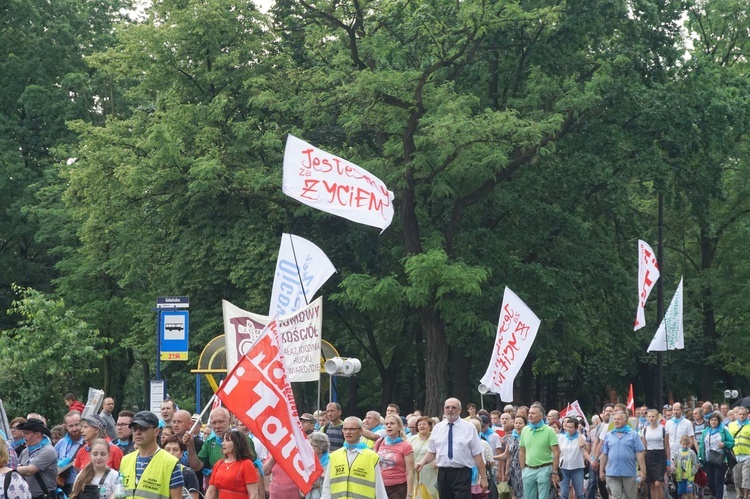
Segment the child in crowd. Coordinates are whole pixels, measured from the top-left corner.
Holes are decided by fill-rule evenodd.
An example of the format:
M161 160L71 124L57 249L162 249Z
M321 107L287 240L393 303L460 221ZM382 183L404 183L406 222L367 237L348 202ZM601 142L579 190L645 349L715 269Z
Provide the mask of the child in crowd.
M698 465L697 456L693 449L690 448L690 439L687 435L683 435L680 440L681 449L677 455L676 460L674 464L676 472L677 490L680 499L694 499L694 493L695 489L694 478L698 470Z

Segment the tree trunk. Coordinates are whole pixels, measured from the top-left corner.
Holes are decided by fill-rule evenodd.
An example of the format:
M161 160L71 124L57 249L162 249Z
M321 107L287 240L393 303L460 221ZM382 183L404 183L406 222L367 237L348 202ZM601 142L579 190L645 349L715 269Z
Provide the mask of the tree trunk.
M473 381L469 375L471 371L471 360L467 357L462 347L450 347L451 366L453 370L452 377L452 385L451 396L458 398L464 407L470 402L474 402L478 409L480 408L479 395L477 390L478 384L471 381Z
M707 234L707 229L701 228L701 270L704 277L704 282L701 295L702 299L701 307L703 318L703 338L705 352L714 351L718 341L712 296L712 291L710 283L705 280L705 277L712 266L714 250L714 245L712 240ZM704 400L709 400L712 398L714 378L714 368L709 362L701 362L701 388L700 397Z
M448 346L442 321L433 309L425 307L419 310L419 316L425 340L425 385L426 399L425 410L427 414L441 417L443 413L443 403L447 396L447 388L446 384L448 360Z

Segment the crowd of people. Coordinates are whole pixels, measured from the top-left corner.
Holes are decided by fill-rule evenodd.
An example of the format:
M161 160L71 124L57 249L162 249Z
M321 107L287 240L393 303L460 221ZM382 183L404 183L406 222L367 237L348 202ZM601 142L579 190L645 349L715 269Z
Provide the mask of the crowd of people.
M383 415L373 409L361 419L356 416L343 417L341 405L333 401L323 410L300 415L300 423L324 472L305 495L260 440L223 407L212 409L204 426L197 415L178 408L172 400L163 401L159 415L146 411L113 413L115 404L111 397L104 398L101 413L84 415L84 405L69 393L64 400L68 408L61 425L49 427L44 417L36 413L10 420L10 433L0 440L0 499L56 499L65 494L71 499L201 499L292 499L367 498L412 499L416 492L420 498L463 499L525 498L530 499L608 499L665 498L694 499L704 497L724 498L726 479L734 482L738 499L750 499L750 429L746 430L749 409L705 402L692 409L678 402L658 410L639 406L632 415L623 404L607 404L589 421L569 409L545 411L540 402L527 406L506 405L502 410L487 411L449 397L438 417L414 411L403 416L397 404L388 405Z

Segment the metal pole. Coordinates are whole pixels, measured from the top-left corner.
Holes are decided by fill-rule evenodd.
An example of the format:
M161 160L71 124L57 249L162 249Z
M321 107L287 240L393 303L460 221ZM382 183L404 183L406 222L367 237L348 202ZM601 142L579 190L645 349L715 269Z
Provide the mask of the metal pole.
M329 375L329 403L333 402L333 375Z
M160 329L162 317L162 311L157 309L156 334L156 371L155 378L157 381L161 380L161 375L160 356L161 352Z
M321 381L319 376L318 382L317 391L316 410L320 410L321 389Z
M665 271L664 262L665 258L663 237L664 219L664 197L661 191L658 196L658 244L657 259L660 273L660 277L657 282L657 329L662 322L664 315L664 285ZM656 370L657 386L657 410L661 410L664 400L663 356L663 351L657 351L657 366ZM668 341L665 334L665 342Z

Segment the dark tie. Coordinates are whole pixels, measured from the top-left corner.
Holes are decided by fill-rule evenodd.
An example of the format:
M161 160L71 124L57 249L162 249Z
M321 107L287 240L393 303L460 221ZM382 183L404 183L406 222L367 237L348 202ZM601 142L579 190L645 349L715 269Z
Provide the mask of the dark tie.
M454 423L450 422L452 423L449 423L448 444L448 457L451 461L453 458L453 429Z

